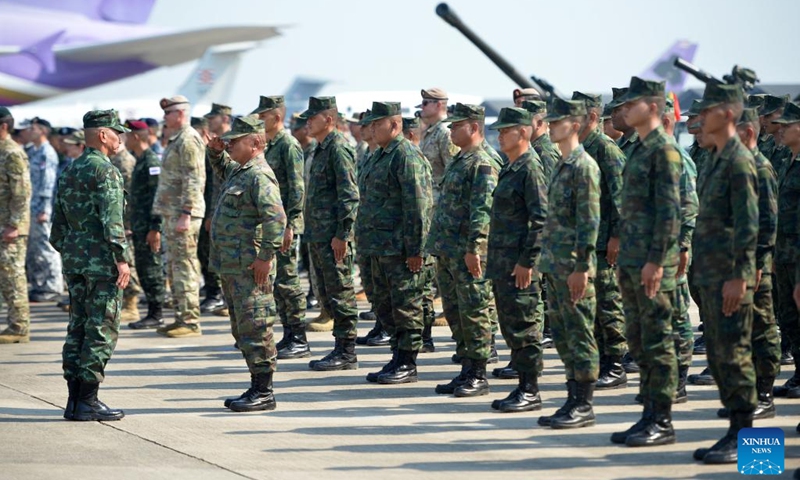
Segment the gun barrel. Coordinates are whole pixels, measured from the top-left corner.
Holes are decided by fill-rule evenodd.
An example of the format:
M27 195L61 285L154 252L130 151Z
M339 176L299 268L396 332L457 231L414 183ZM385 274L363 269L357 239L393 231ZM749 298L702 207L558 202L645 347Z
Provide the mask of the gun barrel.
M679 57L676 57L674 61L674 66L690 74L699 80L707 84L712 83L719 84L723 83L721 80L695 66Z
M470 28L466 26L450 7L445 3L440 3L436 8L436 13L447 23L461 32L466 37L490 59L499 68L515 82L520 88L536 88L528 79L515 70L515 68L493 49L474 33Z

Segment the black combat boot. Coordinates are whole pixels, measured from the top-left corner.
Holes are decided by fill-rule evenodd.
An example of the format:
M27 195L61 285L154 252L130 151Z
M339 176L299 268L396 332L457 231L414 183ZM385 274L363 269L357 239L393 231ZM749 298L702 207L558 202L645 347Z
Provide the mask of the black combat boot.
M390 345L391 341L391 337L385 329L381 328L377 335L372 337L368 338L366 342L366 346L386 346Z
M563 415L571 409L575 403L576 399L576 392L577 382L574 380L567 380L566 386L568 395L565 404L560 407L552 416L540 416L537 422L540 426L550 426L552 418Z
M134 329L143 329L158 328L163 326L163 309L162 304L153 302L148 304L148 312L146 316L137 322L128 323L129 328Z
M573 406L567 411L564 414L552 417L550 421L550 427L554 429L570 429L595 425L595 417L592 406L593 398L593 394L595 387L595 382L577 382L575 389L575 398Z
M550 328L546 327L543 331L543 334L541 344L542 344L542 349L556 348L555 347L552 333Z
M688 396L686 388L689 366L678 366L678 382L675 396L673 402L675 404L679 404L688 402Z
M67 380L68 392L68 398L63 417L68 420L73 420L76 401L80 391L80 380Z
M498 352L496 348L496 344L495 335L493 334L491 338L491 346L490 355L486 363L489 364L499 363L499 356Z
M418 381L416 363L417 351L401 350L398 349L397 360L391 370L379 375L377 379L377 383L382 384L394 384L413 383Z
M498 410L505 413L520 412L539 410L542 408L542 401L539 393L538 384L538 376L536 372L521 372L519 375L519 382L518 387L509 394L506 398L499 401L496 408Z
M796 398L800 397L800 367L796 366L794 375L786 381L784 385L775 387L773 389L773 393L774 397L789 397L790 392L794 394L789 398Z
M756 408L753 413L753 420L773 418L777 415L773 399L773 391L774 377L759 377L756 384L757 388L758 402ZM730 411L724 407L717 410L717 416L721 418L730 418Z
M230 408L231 403L235 401L243 398L250 395L252 392L252 387L255 382L254 376L251 372L250 378L251 376L251 384L249 388L237 397L228 398L224 400L224 405L226 408Z
M375 319L375 324L371 330L364 336L356 337L356 345L367 345L367 341L371 338L379 336L383 328L379 320Z
M283 333L282 337L280 341L276 343L275 347L280 355L280 350L284 349L290 341L291 337L291 328L288 324L283 326Z
M640 373L640 367L630 353L631 352L627 352L622 358L622 362L623 368L626 373Z
M392 352L392 357L390 361L382 367L380 371L376 372L371 372L366 375L366 380L371 383L377 383L379 376L392 370L397 361L398 355L398 349L393 347Z
M486 376L486 368L487 360L476 360L471 360L472 366L467 373L464 383L454 389L453 395L457 397L472 397L486 395L489 393L489 385Z
M791 344L789 340L787 335L781 335L781 351L780 364L786 366L795 364L793 356L791 352L792 351Z
M738 433L743 428L751 428L753 419L752 412L732 411L730 417L730 426L725 436L724 436L710 448L702 448L695 450L693 456L695 460L701 460L707 464L716 464L737 463L738 457Z
M649 417L638 430L629 434L625 440L625 444L632 447L643 446L653 446L671 444L676 442L676 436L671 421L671 402L665 403L657 403L649 400L651 404Z
M451 357L451 362L455 364L462 364L462 361L465 357L462 356L457 353L454 353Z
M470 359L463 357L461 361L461 372L448 383L446 384L438 384L435 388L435 393L440 394L453 394L456 388L464 384L467 378L468 373L471 369L472 363Z
M218 287L213 287L207 286L206 297L200 305L200 312L203 313L213 312L223 306L224 306L224 302L221 291Z
M510 361L507 366L494 368L492 371L492 376L502 379L518 379L520 375L513 365L513 361Z
M629 436L644 430L647 425L652 422L653 413L652 408L652 402L643 400L644 408L641 418L635 424L625 431L613 433L610 438L612 443L619 444L625 444L628 437Z
M282 349L278 350L277 359L290 359L310 357L311 351L308 342L304 325L296 327L286 328L290 331L290 335L288 343Z
M92 420L106 421L121 420L124 416L124 411L117 409L112 409L107 406L97 398L97 394L99 387L99 383L80 382L78 394L73 417L73 420L80 421L94 421Z
M693 355L705 355L707 352L704 335L700 335L694 342L693 347Z
M627 376L622 364L622 356L607 356L605 366L601 370L600 375L596 384L596 389L601 390L610 389L627 388Z
M239 399L232 402L229 407L232 411L239 412L246 412L272 410L276 409L276 403L273 392L273 372L265 372L252 375L252 383L248 394Z
M434 341L432 337L432 318L430 323L428 323L428 319L426 317L424 327L422 331L422 345L420 351L422 353L430 353L435 352L435 346Z
M320 371L353 370L358 368L358 363L355 351L355 339L342 338L344 339L337 338L335 345L334 350L320 360L310 361L309 366L312 370Z
M711 372L709 367L706 367L700 374L696 374L688 375L688 382L697 385L715 385L716 383Z

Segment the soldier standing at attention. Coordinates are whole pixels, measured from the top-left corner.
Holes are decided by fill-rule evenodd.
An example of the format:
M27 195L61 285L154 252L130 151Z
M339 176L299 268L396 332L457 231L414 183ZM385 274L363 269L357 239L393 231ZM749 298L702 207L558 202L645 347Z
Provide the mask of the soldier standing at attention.
M120 321L129 322L134 322L139 320L138 302L138 296L141 292L140 284L135 266L135 257L134 261L130 263L131 271L131 277L129 282L123 292L123 303ZM136 164L136 159L125 147L117 153L109 158L111 162L120 172L122 176L124 189L129 195L132 191L132 181L133 171ZM126 200L126 207L123 215L123 219L127 240L132 253L136 251L133 244L131 220L132 214L131 203Z
M417 381L416 358L422 344L423 316L422 302L423 282L423 260L426 256L426 242L430 226L431 194L430 170L419 149L402 136L401 103L393 102L373 102L371 112L367 118L373 137L379 148L373 153L361 182L366 190L360 192L362 199L359 205L357 231L359 253L371 258L375 312L390 336L393 357L376 375L368 376L368 381L373 379L382 384L397 384Z
M264 122L267 142L264 153L266 161L272 169L280 187L280 194L286 217L286 228L283 234L283 242L277 254L275 286L274 295L285 337L277 345L279 359L310 357L311 353L306 336L305 323L306 307L304 293L301 287L297 269L297 251L299 235L303 234L303 207L305 191L304 180L304 157L299 142L284 129L286 110L283 96L261 96L258 107L250 114L257 114L259 119Z
M21 147L10 138L14 128L14 119L10 111L4 107L0 107L0 225L3 229L0 241L0 292L8 307L7 328L0 332L0 344L21 343L29 342L30 313L25 272L25 263L28 233L30 226L31 183L27 156Z
M593 282L596 268L595 248L600 221L600 172L596 162L586 152L577 138L586 113L584 102L556 99L544 120L550 122L550 134L562 153L562 158L555 167L548 191L548 213L543 232L540 271L545 274L548 284L548 303L554 340L558 353L565 365L568 395L566 403L551 416L540 416L538 424L556 429L576 428L594 425L595 418L592 406L593 394L599 371L599 356L593 333L596 301Z
M737 463L738 431L752 426L753 413L757 405L755 370L752 357L753 297L757 274L756 259L759 226L758 183L755 161L751 153L741 142L736 133L736 125L743 111L743 94L740 86L708 84L699 107L704 137L716 146L716 154L710 157L698 184L700 207L693 244L694 262L699 274L692 278L699 288L705 315L705 329L708 363L719 389L721 401L730 412L730 426L726 435L710 448L696 449L694 458L708 464Z
M611 139L600 132L599 125L602 104L600 96L574 91L572 100L582 101L586 104L587 115L579 133L579 138L587 154L596 161L601 173L601 220L596 249L598 259L595 280L596 300L595 335L600 353L600 371L596 389L627 388L627 376L622 364L622 359L627 350L625 331L625 319L620 291L617 281L615 268L619 251L619 229L623 179L622 174L625 164L625 156L621 149Z
M632 150L635 145L639 140L639 136L636 129L629 125L626 121L623 113L622 104L619 99L629 91L627 87L621 88L612 88L612 101L610 101L612 126L616 130L622 132L622 136L616 142L627 158L629 158Z
M152 213L163 217L163 232L165 236L167 251L167 269L171 274L172 288L175 310L175 322L157 329L158 334L175 338L201 335L199 300L199 286L200 266L197 257L197 243L205 207L203 195L205 184L204 152L205 146L202 138L190 125L190 105L185 97L179 95L159 101L164 112L165 126L173 132L169 144L163 154L161 172Z
M612 116L612 112L611 103L604 105L603 113L601 117L602 123L603 132L610 138L616 142L619 142L620 138L622 138L622 132L617 130L613 127Z
M161 252L162 217L152 214L152 208L161 172L161 162L156 153L149 147L148 138L149 134L147 124L141 121L133 120L125 124L132 131L126 135L126 145L137 161L132 173L132 185L129 197L132 216L131 222L135 263L141 286L144 291L148 306L147 315L140 320L128 324L129 328L136 329L159 328L163 323L163 305L166 295Z
M541 279L537 267L541 246L541 235L547 212L547 190L542 167L530 143L530 138L533 128L524 115L516 115L518 109L502 109L497 124L490 127L499 129L501 149L508 159L499 174L497 185L494 189L488 243L486 277L492 281L492 286L497 303L500 328L507 343L511 349L511 363L519 373L519 385L505 399L493 401L492 408L504 412L519 412L542 409L538 386L538 378L543 366L541 338L542 318L537 309L541 293Z
M521 108L528 110L531 114L532 118L532 126L533 130L531 140L531 146L537 154L540 160L543 170L545 181L548 181L552 173L554 167L561 157L557 147L552 141L548 132L548 124L543 119L547 113L547 105L544 101L538 100L526 101L522 102Z
M59 181L51 242L62 255L71 301L70 317L63 352L63 368L69 394L64 416L68 420L84 421L97 420L108 421L124 418L122 410L111 409L97 398L99 385L104 379L105 366L112 355L118 338L121 295L130 278L131 251L127 243L123 223L124 200L123 181L120 173L110 162L108 155L121 150L120 134L130 131L121 125L116 110L88 111L83 118L87 150L66 169Z
M355 151L336 129L338 114L335 97L310 97L308 109L300 115L307 120L308 133L319 141L314 153L309 175L304 214L305 222L305 234L309 243L309 251L318 291L323 307L333 316L334 350L321 359L309 362L310 369L321 371L357 369L358 363L355 351L355 342L357 334L357 310L352 273L353 254L349 244L353 239L353 227L359 203L359 195L355 175Z
M674 443L676 439L671 420L671 406L677 388L678 366L672 327L672 318L679 261L679 238L681 222L680 178L682 167L680 154L671 138L665 133L662 122L665 105L665 83L644 80L634 76L625 95L617 99L626 125L634 128L639 139L631 148L625 168L620 231L620 251L618 277L625 310L626 335L631 355L640 366L640 391L644 405L642 418L627 431L614 433L610 441L631 446L648 446Z
M444 90L437 88L421 89L422 103L415 108L421 108L421 120L426 125L421 138L420 147L425 157L431 165L433 186L434 204L438 203L438 198L441 193L440 187L446 167L451 163L458 149L452 142L450 138L450 132L442 122L447 115L447 94Z
M522 108L526 108L523 106L523 102L527 101L531 102L540 101L542 100L540 92L536 89L531 87L520 89L518 88L513 90L512 95L513 100L515 107Z
M220 197L214 209L211 228L211 252L210 267L220 275L228 304L233 336L246 361L251 377L251 387L238 397L225 400L225 406L236 412L274 410L276 405L273 393L273 374L275 370L277 353L272 328L276 312L272 289L275 257L281 246L286 223L286 217L282 206L278 181L264 158L265 134L263 122L252 117L243 117L235 120L231 131L210 141L207 151L214 172L222 181ZM223 151L227 141L227 152Z

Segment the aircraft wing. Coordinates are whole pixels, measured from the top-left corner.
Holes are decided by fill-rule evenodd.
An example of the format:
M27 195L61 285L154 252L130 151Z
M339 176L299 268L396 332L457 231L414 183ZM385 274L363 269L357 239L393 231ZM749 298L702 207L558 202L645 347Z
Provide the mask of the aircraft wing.
M100 44L61 48L56 46L54 53L58 59L90 63L138 60L160 66L168 66L183 63L201 57L207 48L217 45L249 41L258 41L280 35L277 26L231 26L229 27L217 27L156 35ZM2 55L2 47L0 47L0 55Z
M11 45L9 46L0 45L0 57L8 55L14 55L20 53L22 53L23 49L22 47L18 46Z

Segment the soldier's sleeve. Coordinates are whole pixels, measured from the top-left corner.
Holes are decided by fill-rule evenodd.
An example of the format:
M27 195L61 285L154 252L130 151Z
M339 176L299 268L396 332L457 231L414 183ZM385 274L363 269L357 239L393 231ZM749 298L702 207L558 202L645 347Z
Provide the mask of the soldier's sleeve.
M474 254L487 245L491 217L492 201L492 193L497 184L497 171L489 164L490 160L487 153L486 161L479 164L474 167L469 210L469 219L467 241L467 252Z
M132 255L126 239L123 221L124 195L122 178L119 170L110 165L109 167L98 171L96 199L100 222L103 226L104 239L109 243L116 262L132 263Z
M577 186L576 191L576 261L575 272L586 272L590 270L592 255L595 249L600 223L600 173L596 163L591 160L583 163L576 173Z
M204 218L206 219L211 218L213 205L212 195L213 197L213 186L214 172L211 166L208 154L205 155L205 164L206 176L204 192L205 209Z
M359 201L359 194L355 176L355 157L353 149L340 145L334 145L329 160L332 164L337 192L338 212L338 223L335 236L341 240L351 240Z
M55 190L58 164L58 156L52 148L44 148L45 162L45 168L43 172L41 184L39 186L39 191L34 193L38 198L36 203L37 209L32 213L37 214L44 213L49 216L52 215L52 197Z
M288 194L285 208L287 219L287 226L297 232L299 220L303 212L305 190L304 181L304 155L298 144L289 141L286 153L283 157L286 164Z
M401 190L401 203L402 215L403 235L404 249L407 257L423 256L427 234L426 227L426 217L428 210L427 174L424 165L425 159L412 149L407 149L404 157L392 159L397 166L396 174Z
M183 186L181 202L181 210L194 212L203 201L203 193L205 186L205 168L203 146L202 141L195 139L185 141L182 145L182 150L180 154L181 164L181 175L183 179Z
M758 195L759 224L757 245L756 252L756 269L761 270L767 265L771 263L776 241L778 216L777 193L777 179L773 168L768 163L757 170L759 188Z
M281 246L286 225L286 216L282 204L279 185L275 179L265 175L256 175L251 194L257 210L260 214L259 221L261 225L261 237L259 243L258 259L267 261L272 259Z
M9 223L7 226L14 227L18 227L23 220L24 216L29 213L31 196L30 181L30 177L26 166L28 162L23 152L15 152L10 155L7 162L5 175L7 175L9 184Z
M752 279L755 275L755 255L758 238L759 222L758 191L758 182L752 157L748 155L738 155L731 164L730 188L732 209L734 242L733 249L735 257L734 261L733 278L740 279Z
M231 174L238 168L237 164L230 157L226 151L216 154L206 147L206 154L215 175L216 175L224 181Z
M441 129L441 133L436 137L437 144L437 148L445 167L451 163L459 151L459 148L452 143L450 136L449 129Z
M526 237L525 244L516 263L522 267L531 268L538 263L538 259L541 249L541 245L540 236L542 232L546 218L548 206L547 193L547 186L544 177L543 169L538 168L534 168L529 171L524 183L524 197L528 214L529 222L528 233Z
M611 209L609 223L609 236L618 238L620 234L619 230L620 216L622 198L623 178L622 173L624 169L626 158L620 148L610 141L605 147L605 167L601 171L605 178L611 200Z
M654 169L652 181L654 185L654 210L653 232L647 262L663 266L670 248L677 240L680 230L680 188L681 158L679 153L672 145L666 144L655 152L652 158Z
M56 200L54 208L54 216L49 239L50 243L57 251L61 252L64 246L63 243L67 235L67 224L65 216L59 202ZM65 194L63 187L58 189L61 195Z
M698 214L699 202L696 190L696 168L692 160L687 156L682 157L682 171L680 179L681 213L681 225L679 239L679 246L681 250L688 251L691 247L692 240Z
M148 169L148 198L154 198L156 193L161 172L161 162L156 154L152 150L148 150L147 155L148 160L146 165ZM148 215L150 219L149 224L150 225L149 230L158 232L162 231L163 218L159 215L152 213L152 208Z

